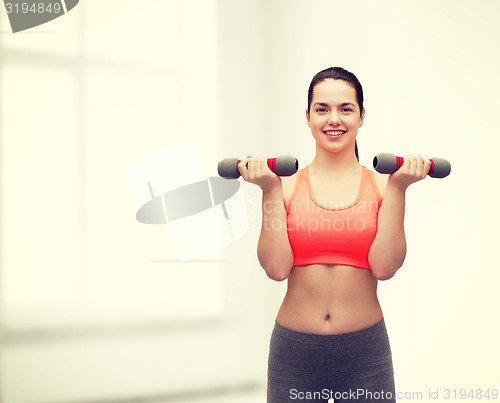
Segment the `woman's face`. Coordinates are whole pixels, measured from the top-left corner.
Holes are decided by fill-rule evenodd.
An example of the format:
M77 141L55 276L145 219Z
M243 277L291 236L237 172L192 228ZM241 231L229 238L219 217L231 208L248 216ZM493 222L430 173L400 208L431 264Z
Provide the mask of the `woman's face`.
M364 117L364 109L361 115L356 98L356 89L348 83L342 80L331 79L327 79L317 84L314 88L312 100L309 113L306 112L307 121L313 135L317 143L327 150L335 152L346 150L352 147L354 150L354 144L358 129L362 126Z

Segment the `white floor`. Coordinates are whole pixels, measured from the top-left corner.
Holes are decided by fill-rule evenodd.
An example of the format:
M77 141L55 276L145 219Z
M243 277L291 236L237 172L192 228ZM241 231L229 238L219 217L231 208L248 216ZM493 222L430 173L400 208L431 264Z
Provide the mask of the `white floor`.
M260 391L256 391L241 393L232 393L217 395L207 396L203 397L201 396L195 399L185 399L162 401L156 401L153 403L266 403L266 392L264 388ZM331 399L331 403L333 403L333 399Z
M207 396L200 396L196 398L190 399L184 399L168 400L168 403L266 403L266 393L264 388L260 391L256 391L237 393L232 393L222 394ZM164 402L160 401L156 401L153 403L167 403L167 401Z
M195 399L169 400L168 403L262 403L266 403L266 394L265 390L263 390L258 392L257 391L237 394L234 393L225 395L220 395L209 397L202 397ZM333 398L328 401L330 403L334 403ZM157 403L166 403L168 402L154 402Z

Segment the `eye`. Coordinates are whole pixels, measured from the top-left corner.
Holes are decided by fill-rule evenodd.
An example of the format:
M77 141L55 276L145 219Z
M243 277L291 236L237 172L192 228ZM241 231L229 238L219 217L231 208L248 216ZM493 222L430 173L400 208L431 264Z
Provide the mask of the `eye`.
M342 111L350 112L354 111L350 108L343 108Z
M326 109L324 108L318 108L317 107L316 112L326 112Z

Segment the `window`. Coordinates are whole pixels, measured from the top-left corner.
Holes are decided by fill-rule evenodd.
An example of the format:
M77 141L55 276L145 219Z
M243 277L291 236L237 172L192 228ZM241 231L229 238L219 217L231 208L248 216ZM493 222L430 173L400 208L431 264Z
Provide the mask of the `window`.
M9 33L7 16L2 12L0 43L0 138L1 298L3 338L0 383L5 401L71 401L171 393L255 379L256 362L249 328L252 324L251 305L237 307L242 320L235 322L224 320L237 309L226 302L248 279L226 271L221 251L191 262L179 263L171 232L166 225L144 225L135 220L126 176L132 165L168 145L193 139L207 156L217 148L217 1L154 0L140 3L126 0L85 0L61 17L26 32ZM27 388L24 372L29 368L31 382ZM213 362L210 374L200 363Z
M15 328L72 324L121 317L125 320L144 318L173 319L216 316L222 314L223 279L219 260L179 264L175 262L176 252L167 226L140 225L133 219L126 179L131 164L166 145L201 135L197 130L187 131L184 122L192 122L192 101L198 106L197 116L203 120L203 136L215 137L216 37L214 18L215 12L213 3L196 4L197 13L189 13L189 7L176 0L147 2L139 7L136 2L119 0L106 2L88 1L58 19L29 31L2 35L1 147L2 151L2 296L5 323ZM200 59L204 69L200 75Z

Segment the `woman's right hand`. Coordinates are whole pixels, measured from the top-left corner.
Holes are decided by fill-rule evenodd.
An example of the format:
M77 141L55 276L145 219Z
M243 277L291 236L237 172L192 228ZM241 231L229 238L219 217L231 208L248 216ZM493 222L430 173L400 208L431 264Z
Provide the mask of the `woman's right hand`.
M252 157L254 156L248 154L247 158L242 159L238 165L238 169L243 179L248 182L256 184L264 191L268 191L277 186L281 186L281 178L270 169L267 164L267 157L261 156Z

